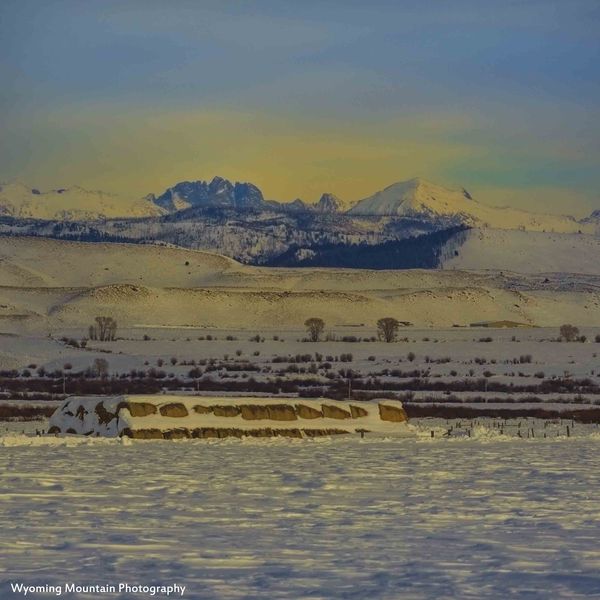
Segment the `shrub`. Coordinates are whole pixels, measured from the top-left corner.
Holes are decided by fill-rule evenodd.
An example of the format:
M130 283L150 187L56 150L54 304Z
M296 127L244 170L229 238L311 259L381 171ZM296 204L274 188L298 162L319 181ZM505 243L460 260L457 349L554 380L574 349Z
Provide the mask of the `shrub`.
M315 342L319 341L323 332L325 328L325 322L319 318L314 317L306 320L304 324L307 330L310 341Z
M108 376L109 368L109 364L107 360L103 358L96 358L93 363L92 370L95 375L99 377L104 378Z
M400 325L399 321L397 319L390 317L386 317L384 318L380 318L377 322L377 331L379 339L383 340L387 343L393 342L396 338L398 329Z
M95 319L95 325L90 325L88 329L89 338L93 340L106 341L114 341L116 336L117 326L117 322L112 317L102 316L97 316Z
M565 341L569 342L574 341L577 337L579 333L579 329L571 324L564 324L560 326L560 335Z

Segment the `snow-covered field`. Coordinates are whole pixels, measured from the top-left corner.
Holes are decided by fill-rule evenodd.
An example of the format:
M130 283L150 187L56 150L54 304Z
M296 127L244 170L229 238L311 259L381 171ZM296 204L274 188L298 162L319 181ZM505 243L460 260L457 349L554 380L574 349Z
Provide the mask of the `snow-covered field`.
M10 581L34 584L176 584L187 585L184 598L402 598L584 598L600 596L600 431L596 425L575 425L567 439L566 422L552 425L555 435L542 438L543 422L527 421L538 433L534 439L518 438L516 420L501 437L492 421L478 419L469 437L431 438L430 431L442 432L448 428L446 421L426 420L415 423L418 439L346 438L307 440L138 441L79 438L31 437L20 433L42 427L44 423L7 426L17 433L0 432L0 598L11 598ZM89 594L86 598L120 597Z

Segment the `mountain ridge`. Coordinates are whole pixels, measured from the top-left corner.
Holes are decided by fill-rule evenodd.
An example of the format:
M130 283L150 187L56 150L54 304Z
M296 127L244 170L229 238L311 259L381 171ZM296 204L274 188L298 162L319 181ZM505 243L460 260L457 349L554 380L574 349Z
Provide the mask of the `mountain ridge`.
M135 199L102 191L91 191L77 185L44 192L20 182L0 183L0 216L49 220L53 219L78 221L93 220L99 218L138 218L163 216L194 208L239 211L313 212L325 214L345 214L351 217L395 217L423 219L428 220L442 218L449 224L496 228L577 232L581 226L591 228L600 225L600 209L593 211L588 217L578 220L569 215L557 215L483 204L469 193L466 188L454 189L432 183L420 177L393 183L369 196L355 202L343 200L327 191L315 202L309 203L298 198L290 202L266 199L259 187L249 182L234 182L216 175L212 180L180 181L157 196L154 192Z
M250 182L233 182L218 176L209 181L202 180L178 182L158 196L150 194L135 202L112 195L76 187L44 192L19 184L0 186L0 235L29 235L81 241L150 243L175 246L221 253L247 264L268 265L285 256L289 264L306 262L350 265L354 256L360 265L361 247L378 246L368 251L386 265L386 244L459 227L486 230L520 231L570 235L586 234L597 240L600 233L600 210L580 222L572 217L529 212L518 209L490 207L476 200L465 188L449 189L418 178L395 183L356 203L349 203L328 192L311 204L299 199L286 203L265 199L261 190ZM485 245L487 256L495 256L489 247L503 236L492 236ZM407 264L402 256L396 264ZM395 248L406 249L407 245L399 244ZM1 203L8 196L10 202Z

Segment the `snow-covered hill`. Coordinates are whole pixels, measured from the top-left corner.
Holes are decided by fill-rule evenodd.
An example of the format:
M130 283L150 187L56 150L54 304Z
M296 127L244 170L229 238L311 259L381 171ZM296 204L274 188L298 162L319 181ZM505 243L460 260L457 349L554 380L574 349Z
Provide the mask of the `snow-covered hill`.
M149 199L133 199L119 196L100 191L90 191L77 186L44 192L28 187L21 183L0 184L0 215L26 219L27 218L54 220L90 220L125 217L131 218L161 215L165 212Z
M445 269L492 270L526 273L548 273L555 272L600 275L600 238L591 235L538 232L494 229L472 229L459 233L447 243L442 252L441 267Z
M417 177L410 180L393 184L369 197L360 201L347 212L352 215L400 216L432 220L439 218L450 219L453 224L464 224L477 227L487 227L503 229L522 229L532 231L544 231L574 233L582 230L592 234L596 229L591 223L579 222L573 217L534 213L517 209L492 207L478 202L465 189L459 190L448 189L431 183Z
M567 322L600 326L600 276L550 276L547 283L540 283L540 277L478 272L433 270L381 271L341 269L286 269L249 267L210 253L143 245L79 243L31 238L0 238L0 331L46 331L50 328L74 327L84 330L97 315L112 315L122 328L145 324L173 327L214 327L226 329L299 329L307 318L319 316L331 325L375 323L380 317L393 316L420 326L448 326L484 321L510 321L529 324L554 326Z

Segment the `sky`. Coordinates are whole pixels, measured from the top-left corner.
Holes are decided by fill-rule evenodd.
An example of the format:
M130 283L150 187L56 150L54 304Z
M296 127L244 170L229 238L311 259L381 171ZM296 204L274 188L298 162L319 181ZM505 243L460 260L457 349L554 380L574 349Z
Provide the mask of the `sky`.
M354 0L168 1L0 0L0 181L20 181L43 190L73 185L136 196L160 192L181 180L211 179L215 175L258 184L267 199L315 201L324 191L356 201L394 182L418 176L449 187L464 187L485 203L582 216L600 207L600 2L596 0L378 0L363 3Z

